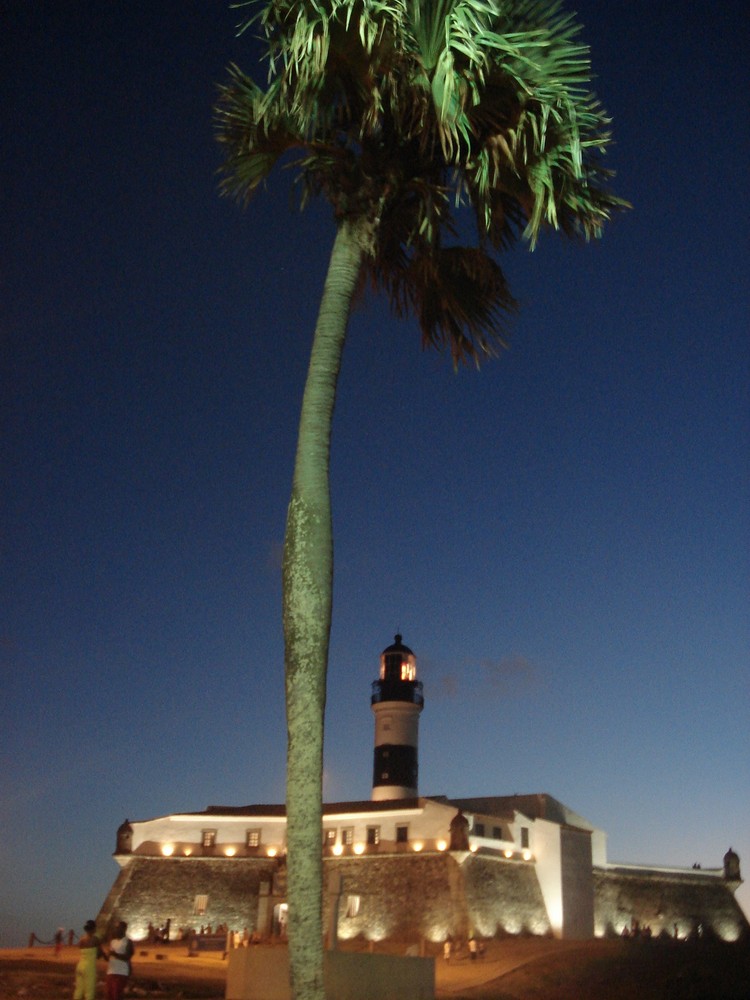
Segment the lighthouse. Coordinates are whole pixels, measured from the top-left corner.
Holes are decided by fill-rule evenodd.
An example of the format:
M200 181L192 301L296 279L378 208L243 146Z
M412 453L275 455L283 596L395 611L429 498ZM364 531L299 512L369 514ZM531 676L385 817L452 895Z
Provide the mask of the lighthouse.
M372 685L371 705L375 718L375 739L372 801L417 797L418 793L418 732L419 716L423 707L422 683L417 680L416 658L412 650L403 644L401 634L396 634L394 643L381 653L379 678Z

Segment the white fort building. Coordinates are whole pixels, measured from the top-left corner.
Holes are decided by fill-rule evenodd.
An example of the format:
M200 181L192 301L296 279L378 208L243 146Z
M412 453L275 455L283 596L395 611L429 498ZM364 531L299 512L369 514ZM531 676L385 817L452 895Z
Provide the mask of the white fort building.
M469 798L423 797L418 794L418 726L424 700L415 657L399 636L381 655L379 676L372 686L371 702L375 724L372 800L325 804L321 836L325 881L324 907L329 940L431 942L524 933L569 938L613 935L638 925L654 935L684 936L710 932L728 941L750 932L734 894L741 882L738 856L730 849L717 869L683 869L608 862L605 833L547 793ZM169 925L171 936L220 926L264 938L284 934L286 919L286 821L284 804L210 807L204 810L123 823L118 830L114 856L121 870L100 912L100 926L120 918L127 920L133 938L144 938L150 925Z

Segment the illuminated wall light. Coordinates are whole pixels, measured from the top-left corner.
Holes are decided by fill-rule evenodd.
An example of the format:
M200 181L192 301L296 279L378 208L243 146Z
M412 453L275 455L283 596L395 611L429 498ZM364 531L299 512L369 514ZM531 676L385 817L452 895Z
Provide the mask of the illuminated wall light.
M183 849L183 852L184 856L189 857L192 855L192 848L188 847L187 847Z
M531 856L531 851L528 849L524 849L522 855L524 860L527 861L531 860L532 854Z
M437 851L444 851L447 849L448 845L447 841L441 839L437 841L436 845Z
M164 857L169 857L173 854L175 849L173 844L163 844L161 848L161 852Z
M413 842L413 850L416 852L420 852L423 850L424 846L423 842L419 840Z
M514 852L510 849L505 849L503 853L506 858L512 858Z
M361 842L357 842L353 847L353 850L356 855L362 855L365 850L365 844Z
M337 844L333 845L332 849L332 853L336 856L340 856L343 852L343 845L337 843Z
M471 844L470 846L470 850L472 853L476 853L478 849L478 845L476 844Z
M266 853L269 858L275 858L278 853L278 849L275 847L268 847Z
M234 847L227 847L224 851L225 856L230 858L235 856L238 850Z

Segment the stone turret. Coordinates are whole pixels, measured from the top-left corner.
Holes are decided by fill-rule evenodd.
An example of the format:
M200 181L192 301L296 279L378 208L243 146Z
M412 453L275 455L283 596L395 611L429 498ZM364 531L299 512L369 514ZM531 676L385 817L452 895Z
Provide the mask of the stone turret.
M723 859L724 873L725 880L738 883L742 882L740 870L740 859L734 850L730 847Z
M116 847L115 854L128 854L132 853L132 847L133 829L128 819L126 819L118 828L116 838Z

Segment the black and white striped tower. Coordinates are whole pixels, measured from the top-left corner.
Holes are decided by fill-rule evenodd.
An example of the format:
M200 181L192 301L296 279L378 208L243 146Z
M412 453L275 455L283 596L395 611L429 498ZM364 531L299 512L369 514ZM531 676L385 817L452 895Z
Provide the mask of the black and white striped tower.
M380 656L380 677L372 685L371 707L375 716L375 740L372 801L417 797L418 793L418 724L423 705L422 683L416 677L416 659L412 650L402 644L402 636L397 634L393 645L386 648Z

